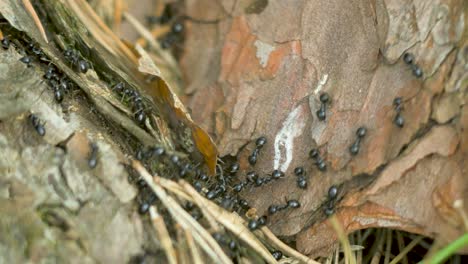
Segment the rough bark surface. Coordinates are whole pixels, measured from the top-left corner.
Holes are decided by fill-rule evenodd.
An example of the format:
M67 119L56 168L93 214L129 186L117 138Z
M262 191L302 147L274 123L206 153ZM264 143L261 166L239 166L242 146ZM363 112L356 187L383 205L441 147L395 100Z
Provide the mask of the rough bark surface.
M271 217L269 226L280 236L295 237L299 250L313 256L324 254L337 239L323 212L329 187L339 185L339 200L335 208L337 216L347 232L369 227L389 227L418 233L448 241L464 232L462 220L453 205L456 200L464 201L464 211L468 208L467 122L468 44L466 25L467 3L461 0L444 1L440 0L307 1L295 0L278 1L258 0L187 0L187 13L192 17L205 20L220 20L215 24L187 23L186 51L182 62L188 83L186 99L195 121L208 131L215 139L221 155L238 155L244 172L252 170L246 159L254 147L252 140L263 134L268 138L268 144L261 151L259 160L254 169L262 174L270 173L274 169L285 171L287 176L280 184L271 184L241 192L262 215L272 203L279 204L291 198L301 200L301 210L283 212ZM355 130L364 125L368 130L357 156L350 155L348 148L356 139ZM416 78L401 58L406 51L415 55L415 63L423 69L423 78ZM404 128L399 128L392 122L396 114L392 103L395 97L403 97ZM293 169L303 165L308 173L308 190L297 189ZM326 91L331 97L325 122L318 120L315 113L320 107L319 95ZM327 172L319 172L307 153L317 147L328 166Z

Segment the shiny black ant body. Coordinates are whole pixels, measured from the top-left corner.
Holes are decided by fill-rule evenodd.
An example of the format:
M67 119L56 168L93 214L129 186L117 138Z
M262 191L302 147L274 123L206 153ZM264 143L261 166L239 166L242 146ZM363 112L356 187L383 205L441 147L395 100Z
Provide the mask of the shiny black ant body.
M271 215L275 214L278 212L286 209L289 208L295 209L300 208L301 205L299 201L294 199L286 201L286 204L282 205L275 205L273 204L268 207L268 213Z
M302 189L306 189L307 187L307 181L305 177L305 171L303 167L297 167L294 169L294 173L297 177L297 186Z
M250 164L250 165L254 166L256 164L258 155L261 148L265 145L267 141L266 137L262 136L258 138L255 143L256 145L251 155L249 155L248 160Z
M67 59L75 69L84 74L88 71L91 67L90 63L86 60L82 58L80 54L77 50L69 48L64 51L64 55L65 59Z
M29 120L31 121L32 125L35 129L38 135L43 136L47 133L46 132L44 125L41 122L41 121L36 115L32 114L29 115Z
M267 217L266 216L262 216L257 219L250 219L247 226L248 226L249 230L253 231L261 227L266 225L267 221Z
M327 167L327 166L324 160L321 158L320 153L318 149L312 149L309 153L309 157L315 160L315 164L320 171L326 171Z
M359 154L360 146L361 141L365 136L367 132L367 129L364 127L359 127L356 132L357 139L356 140L350 147L349 150L352 156Z
M423 76L423 72L421 68L415 63L415 59L413 54L409 53L404 53L403 58L404 62L408 65L409 65L411 69L414 76L418 78L420 78Z
M283 253L281 251L275 250L277 251L273 251L272 254L272 256L276 259L274 260L279 260L283 257Z
M397 126L401 128L404 126L404 119L401 113L403 108L402 103L402 98L400 97L398 97L394 99L393 103L396 114L395 119L394 117L393 123Z
M330 100L328 93L322 93L319 98L320 99L321 105L320 109L316 111L317 118L321 121L324 121L326 118L326 107Z
M88 159L88 164L89 168L94 169L97 165L98 151L98 147L95 143L91 143L90 146L90 150L91 148Z
M30 56L27 55L21 58L20 59L21 62L27 65L28 69L30 67L32 67L33 58Z
M10 45L10 41L9 38L5 37L1 40L1 44L2 48L6 50L9 49Z
M327 201L324 208L324 212L326 216L331 216L334 212L334 208L336 200L338 196L338 188L334 185L330 187L327 194Z

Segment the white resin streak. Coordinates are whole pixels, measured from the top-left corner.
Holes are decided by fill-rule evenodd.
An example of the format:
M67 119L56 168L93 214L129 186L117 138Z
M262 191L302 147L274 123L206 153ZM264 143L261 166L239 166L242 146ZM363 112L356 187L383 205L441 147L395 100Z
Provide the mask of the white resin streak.
M274 169L278 169L284 172L287 170L292 160L293 155L294 143L294 139L300 135L305 127L305 120L304 116L301 105L292 110L284 122L281 129L277 134L275 138L274 147Z
M326 83L328 79L328 74L324 74L317 85L316 90L315 88L314 92L316 95L321 91L323 87Z

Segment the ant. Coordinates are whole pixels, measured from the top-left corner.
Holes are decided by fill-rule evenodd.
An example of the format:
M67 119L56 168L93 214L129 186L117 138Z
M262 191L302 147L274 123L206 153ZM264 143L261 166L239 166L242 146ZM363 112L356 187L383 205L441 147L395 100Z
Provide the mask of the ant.
M317 167L320 171L326 171L327 167L327 166L324 160L320 157L320 153L318 149L312 149L309 153L310 158L314 159Z
M328 196L328 201L325 206L324 211L325 215L328 216L332 215L334 212L334 204L338 195L338 188L334 185L329 188L327 196Z
M41 121L36 115L32 114L29 115L29 120L30 120L37 133L41 136L43 136L47 133L46 132L44 125L41 122Z
M267 218L266 216L262 216L257 219L250 219L248 223L248 226L249 230L253 231L259 228L260 227L265 226L267 222Z
M402 98L400 97L398 97L394 99L393 103L396 113L397 113L394 119L394 124L401 128L404 126L404 119L402 115L401 114L403 108L402 103Z
M408 52L404 53L403 58L404 62L411 67L413 75L419 78L423 76L423 72L421 68L415 63L414 56L412 53L406 53Z
M367 129L364 127L359 127L356 132L357 139L356 140L350 147L349 150L351 154L352 155L356 155L359 153L360 147L360 143L361 141L365 136L367 132Z
M92 169L94 169L97 165L97 161L98 147L95 143L91 143L90 146L91 150L90 151L88 162L88 166Z
M1 44L2 48L6 50L9 49L10 45L10 41L9 38L5 37L1 40Z
M268 209L269 214L271 215L276 213L280 211L285 209L290 208L296 209L300 207L301 205L299 201L294 199L290 199L292 200L288 200L285 205L270 205Z
M262 136L258 138L255 143L256 145L254 150L250 156L249 154L248 161L253 167L255 165L257 161L257 157L260 150L265 145L267 141L266 137Z
M320 99L321 105L320 109L316 111L317 118L321 121L325 120L326 118L326 106L328 102L329 104L330 98L328 94L329 93L322 93L319 98Z
M294 170L295 175L298 176L297 181L297 186L302 189L306 189L307 187L307 182L305 176L305 171L303 167L296 167Z
M33 58L30 56L27 55L25 56L21 58L20 57L20 61L27 65L28 69L30 67L32 67Z
M91 67L90 63L86 60L81 58L81 56L77 50L73 49L66 49L64 53L64 56L71 64L74 67L80 72L84 74L88 71Z

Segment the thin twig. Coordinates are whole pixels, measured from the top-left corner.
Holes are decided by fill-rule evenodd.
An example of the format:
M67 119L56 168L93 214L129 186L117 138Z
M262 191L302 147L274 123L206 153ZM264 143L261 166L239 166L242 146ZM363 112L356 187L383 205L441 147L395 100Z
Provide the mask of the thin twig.
M269 263L277 263L270 253L260 241L243 225L244 220L238 215L233 213L229 213L212 202L207 200L206 201L204 206L207 207L207 212L213 216L216 220L233 233L237 235L237 237L243 241L259 254ZM181 184L186 190L192 188L187 182L181 180Z
M305 263L314 264L320 264L320 263L313 260L290 247L286 244L277 238L271 231L271 230L266 227L262 227L261 230L267 241L271 243L272 245L280 250L290 257L293 257Z
M384 259L384 264L388 264L390 260L391 251L392 241L393 240L392 235L392 230L390 229L388 229L386 233L386 247Z
M210 225L213 229L214 232L220 232L221 228L218 224L216 220L210 213L207 206L205 201L208 201L198 193L191 185L182 183L181 185L182 185L188 194L192 196L193 200L193 201L202 211L204 216Z
M165 206L174 219L185 228L192 231L192 235L197 242L212 259L214 262L221 263L232 263L232 261L228 258L219 245L203 227L196 221L175 201L173 197L169 196L162 187L161 187L138 161L134 160L132 163L133 167L147 183L148 185L158 197ZM155 176L155 180L160 177Z
M197 246L194 241L193 238L192 233L187 230L185 230L185 234L187 243L192 255L192 260L194 264L203 264L203 262L199 251Z
M164 220L158 212L155 206L151 206L149 210L150 218L152 222L160 242L161 242L161 245L165 251L167 259L168 259L168 263L172 264L176 264L177 262L176 254L172 244L172 241L169 234L165 224Z
M405 246L404 242L403 237L400 231L396 231L397 237L397 241L399 252L402 252L405 247ZM405 255L402 260L402 263L404 264L408 264L408 260L406 256L407 255Z
M46 43L49 43L48 39L42 24L34 8L29 0L22 0L24 6L27 11L32 17L34 22L38 28L43 38Z
M376 264L380 263L381 253L383 249L384 238L383 231L384 230L378 230L378 231L376 234L377 243L376 244L376 248L374 253L372 256L370 264Z
M399 263L402 258L407 255L409 251L415 247L415 246L425 237L421 236L419 238L415 239L409 243L407 247L402 250L389 264L394 264Z
M356 260L352 254L350 244L348 239L344 232L344 231L341 225L338 221L335 215L334 215L330 218L330 222L335 230L341 243L343 247L345 258L345 263L356 264Z

